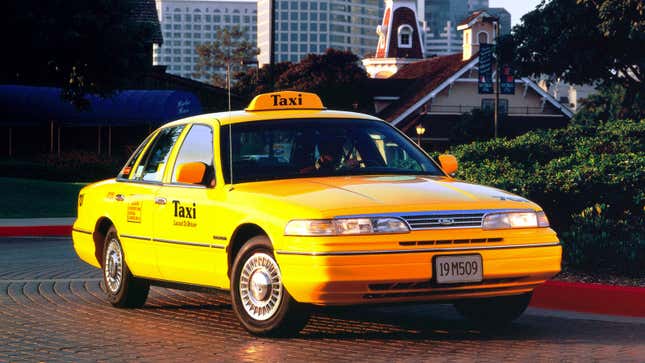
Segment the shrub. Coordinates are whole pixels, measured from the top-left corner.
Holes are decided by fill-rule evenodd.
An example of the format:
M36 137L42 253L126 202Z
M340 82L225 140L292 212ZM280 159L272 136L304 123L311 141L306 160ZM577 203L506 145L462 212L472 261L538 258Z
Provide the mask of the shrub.
M588 262L598 257L600 246L628 246L615 249L604 262L617 271L642 274L631 261L631 249L644 235L627 226L632 223L642 230L643 208L645 197L645 121L620 120L602 123L573 124L566 129L533 131L513 139L498 139L458 146L451 151L460 161L460 168L457 177L473 182L494 186L522 195L541 205L548 215L555 230L562 234L565 244L565 261L574 266L593 266ZM592 218L588 209L596 205L602 205L602 215ZM593 234L594 228L606 228L606 233ZM621 236L619 242L612 241L614 235Z
M633 275L645 275L645 231L644 227L645 221L642 214L638 216L628 213L618 216L608 216L604 213L608 205L598 205L587 208L572 218L574 222L569 230L562 234L565 242L565 259L572 265L585 269L594 271L613 270L621 273Z

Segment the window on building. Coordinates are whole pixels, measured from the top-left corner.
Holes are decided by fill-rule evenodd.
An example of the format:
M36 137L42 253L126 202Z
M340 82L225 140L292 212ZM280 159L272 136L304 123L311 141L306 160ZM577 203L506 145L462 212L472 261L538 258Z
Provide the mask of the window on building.
M491 98L484 98L481 102L481 107L482 111L489 112L493 113L495 100ZM499 103L498 108L499 114L504 115L508 114L508 99L499 99Z
M398 31L398 47L403 48L411 48L412 46L412 36L413 30L411 26L406 24L399 26Z
M221 23L221 15L214 15L214 22L217 23Z
M481 44L488 44L488 33L483 31L479 33L478 34L478 43Z
M210 23L212 20L212 16L210 15L205 15L205 21Z

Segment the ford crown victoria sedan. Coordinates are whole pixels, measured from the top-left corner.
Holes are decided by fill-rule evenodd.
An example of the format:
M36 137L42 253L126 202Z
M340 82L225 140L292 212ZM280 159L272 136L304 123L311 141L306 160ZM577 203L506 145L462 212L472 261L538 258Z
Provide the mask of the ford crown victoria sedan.
M107 299L116 307L139 307L144 305L151 284L180 287L204 287L230 291L233 309L244 327L253 334L282 334L299 331L307 323L308 306L347 305L412 302L451 302L465 317L482 324L505 324L519 316L527 307L533 289L560 271L562 248L541 207L525 199L498 189L466 183L450 177L458 168L454 156L443 155L435 162L403 134L383 120L363 114L326 110L316 94L289 91L258 95L244 111L208 114L171 122L154 131L133 154L117 177L84 187L78 197L78 217L73 228L74 248L82 260L102 270Z

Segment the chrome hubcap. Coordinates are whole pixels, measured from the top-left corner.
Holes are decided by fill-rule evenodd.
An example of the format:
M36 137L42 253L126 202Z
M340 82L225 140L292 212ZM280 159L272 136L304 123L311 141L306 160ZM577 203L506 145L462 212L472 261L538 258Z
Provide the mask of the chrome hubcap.
M115 293L119 290L121 285L123 272L122 256L122 252L117 240L112 238L108 243L108 248L107 250L104 271L106 283L106 287L112 292Z
M242 269L239 286L239 290L242 304L246 312L255 320L266 320L270 318L274 315L278 308L282 298L283 290L280 271L273 257L265 253L258 253L251 256L245 263Z

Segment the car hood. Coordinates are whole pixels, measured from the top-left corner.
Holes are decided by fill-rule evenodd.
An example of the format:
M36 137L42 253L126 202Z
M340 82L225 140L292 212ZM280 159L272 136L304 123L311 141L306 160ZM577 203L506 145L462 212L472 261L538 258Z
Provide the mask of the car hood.
M308 209L314 209L329 217L352 214L445 210L504 209L541 209L537 205L519 196L494 188L463 182L447 177L417 176L345 176L341 177L308 178L248 183L236 185L235 190L242 193L259 194L266 198L273 199L277 202L293 204Z

